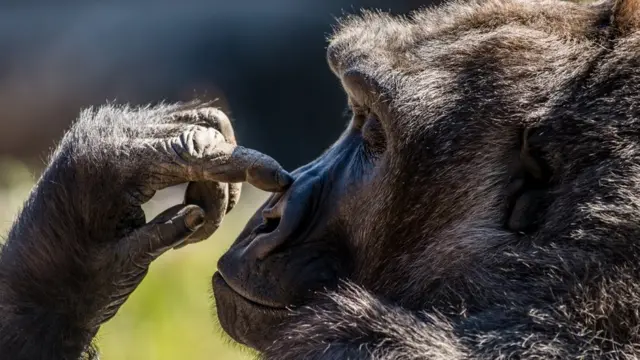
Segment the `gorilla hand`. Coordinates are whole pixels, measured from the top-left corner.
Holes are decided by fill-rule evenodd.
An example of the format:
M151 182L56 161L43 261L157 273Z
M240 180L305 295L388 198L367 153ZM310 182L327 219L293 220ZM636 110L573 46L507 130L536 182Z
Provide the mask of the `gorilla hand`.
M87 346L101 324L111 318L144 277L152 260L171 248L202 240L217 229L223 217L236 203L240 195L240 182L246 181L266 191L283 191L293 180L274 159L255 151L237 146L230 123L223 113L200 103L186 106L165 106L137 109L104 107L94 111L85 111L64 138L13 227L0 257L0 352L10 358L78 358ZM184 204L172 207L147 224L141 206L160 189L189 181ZM39 346L29 346L37 339Z
M114 290L93 325L99 325L112 317L120 306L143 278L151 261L172 247L180 247L209 237L219 226L224 216L237 202L240 195L240 182L245 180L266 191L283 190L290 181L289 175L281 169L278 163L269 157L252 150L236 146L232 128L228 119L221 111L211 108L200 108L176 112L163 123L139 124L152 127L153 137L135 138L127 148L128 156L143 161L137 165L145 176L133 176L130 181L131 186L125 192L129 197L133 212L137 217L142 215L139 205L152 197L157 190L191 180L184 199L187 204L174 206L158 216L147 225L137 229L101 252L101 258L98 263L107 262L101 268L110 270ZM128 233L137 226L131 226L129 222L132 218L125 217L124 231Z

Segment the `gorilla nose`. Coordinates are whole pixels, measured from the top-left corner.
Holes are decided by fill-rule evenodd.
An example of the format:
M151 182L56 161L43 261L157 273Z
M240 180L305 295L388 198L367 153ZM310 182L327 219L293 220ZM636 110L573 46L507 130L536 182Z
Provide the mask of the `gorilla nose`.
M254 238L245 249L245 253L253 258L261 260L265 258L288 239L291 239L295 234L296 230L300 229L309 210L312 195L308 184L294 183L287 192L281 194L277 194L272 197L262 211L262 223L254 231Z
M262 211L262 218L267 225L270 222L279 222L284 212L285 205L286 201L282 201L285 194L276 194L273 198Z

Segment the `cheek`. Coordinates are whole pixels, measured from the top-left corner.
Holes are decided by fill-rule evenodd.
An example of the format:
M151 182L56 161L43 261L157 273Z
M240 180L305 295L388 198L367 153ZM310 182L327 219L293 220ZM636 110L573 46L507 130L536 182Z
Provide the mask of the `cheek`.
M394 191L393 180L390 176L389 169L383 161L362 179L358 186L351 189L341 205L340 218L349 240L349 244L356 259L361 259L366 263L368 259L375 257L382 248L384 239L389 228L401 214L391 211L396 195Z

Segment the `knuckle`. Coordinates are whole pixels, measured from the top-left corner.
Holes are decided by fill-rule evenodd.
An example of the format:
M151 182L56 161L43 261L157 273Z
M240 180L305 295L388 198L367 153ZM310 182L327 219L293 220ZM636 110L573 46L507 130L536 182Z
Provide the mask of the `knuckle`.
M189 150L191 154L197 157L203 157L211 154L218 148L218 144L225 142L223 135L214 128L197 127L189 131L185 135L187 136L180 137L188 141L183 143Z
M231 122L227 115L221 110L215 107L208 106L194 109L184 110L172 115L172 121L179 123L194 125L203 127L212 128L220 132L224 137L227 142L234 144L236 143L234 132Z
M213 107L204 107L206 108L201 108L197 110L199 117L213 125L226 122L229 122L229 119L225 113L221 110L217 108Z
M204 107L180 111L172 115L172 119L179 122L186 122L198 125L207 125L216 127L220 124L229 123L230 121L226 114L220 109L213 107Z
M170 140L166 146L166 150L175 154L180 162L187 162L205 157L215 152L218 148L218 145L226 140L217 130L200 126L195 126L185 130L178 136Z
M221 110L217 108L213 107L205 107L197 110L200 119L202 119L207 125L212 127L221 132L227 141L235 144L235 138L233 128L231 124L230 120L226 114Z
M143 244L151 251L155 248L154 244L163 243L164 238L165 236L165 232L163 228L160 224L154 224L145 238L146 244Z

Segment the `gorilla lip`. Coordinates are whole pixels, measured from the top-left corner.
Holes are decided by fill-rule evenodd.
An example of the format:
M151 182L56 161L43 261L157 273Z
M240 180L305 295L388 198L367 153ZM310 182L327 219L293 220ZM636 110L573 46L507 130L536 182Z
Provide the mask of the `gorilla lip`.
M285 311L287 307L281 306L277 306L263 302L247 294L243 291L238 290L233 287L232 282L227 281L224 276L220 271L215 271L213 278L213 283L215 288L216 284L224 286L228 290L238 297L242 299L247 303L253 306L264 310L277 311Z

